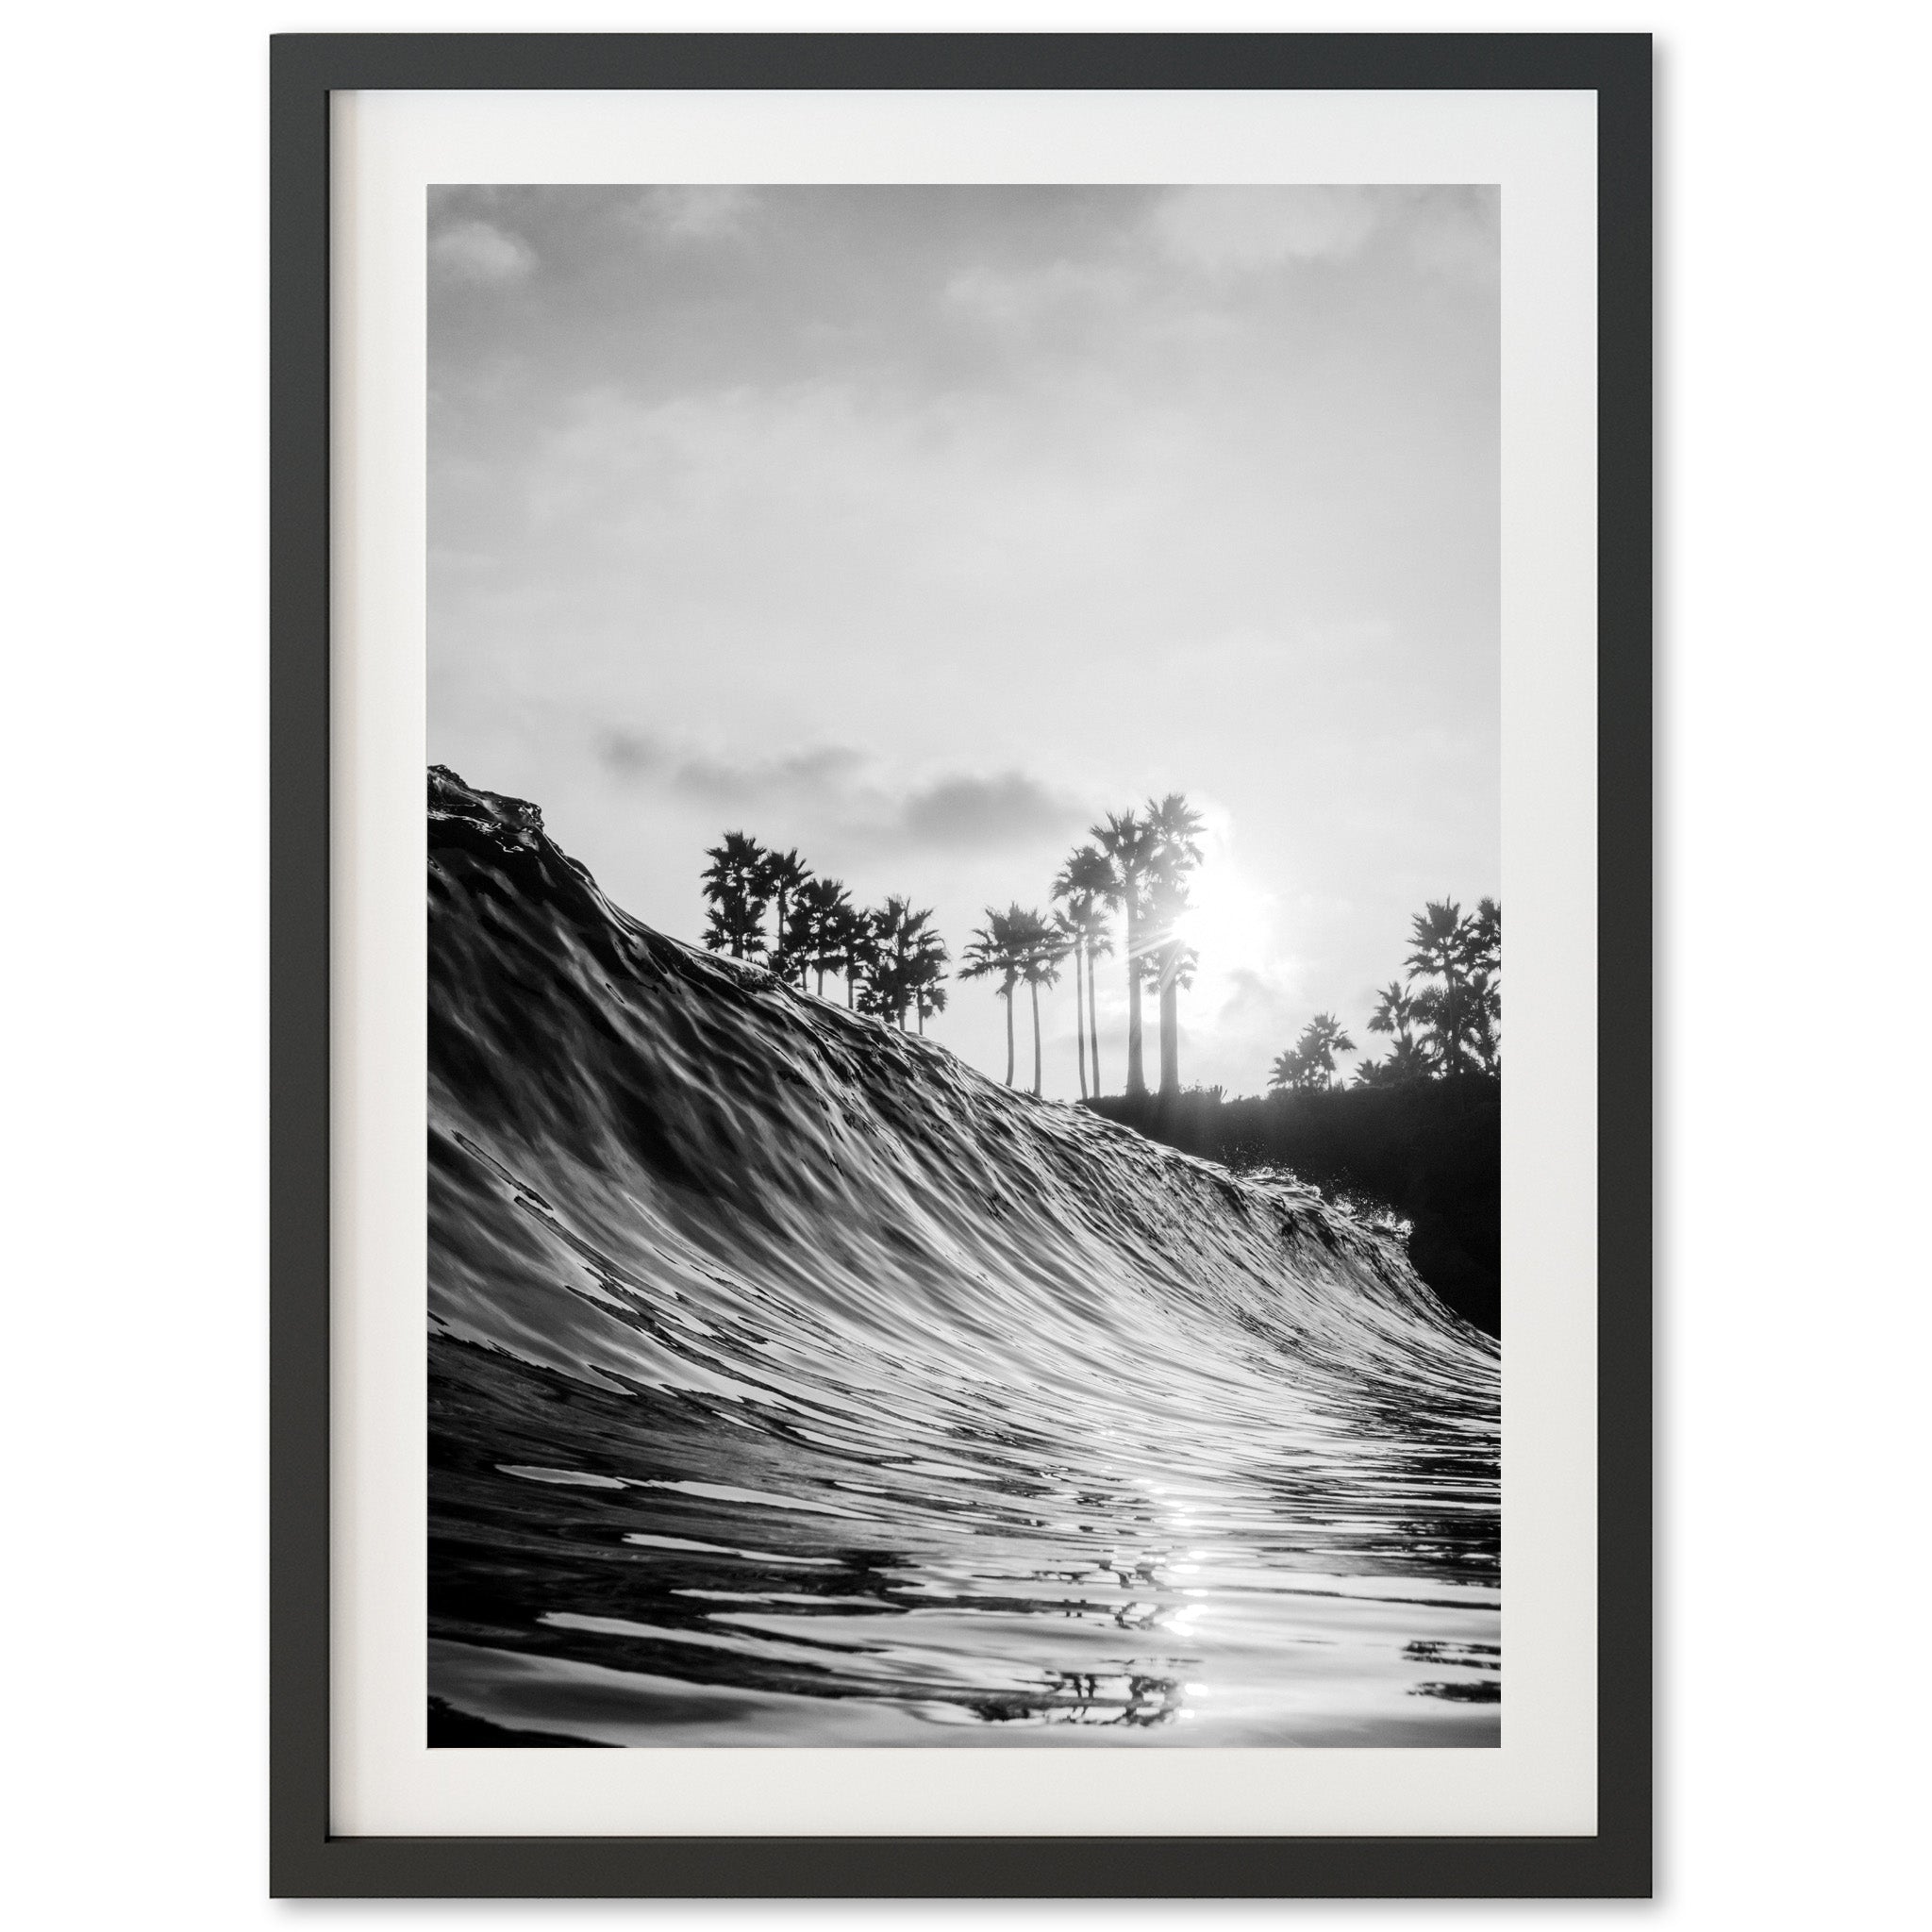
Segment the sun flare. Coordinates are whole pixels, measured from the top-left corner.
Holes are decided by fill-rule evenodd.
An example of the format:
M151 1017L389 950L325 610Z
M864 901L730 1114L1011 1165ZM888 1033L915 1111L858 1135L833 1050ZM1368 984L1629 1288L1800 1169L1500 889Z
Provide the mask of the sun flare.
M1272 897L1242 877L1224 849L1209 849L1202 867L1190 882L1191 906L1178 924L1181 937L1200 954L1199 973L1219 979L1239 971L1261 970L1270 953Z

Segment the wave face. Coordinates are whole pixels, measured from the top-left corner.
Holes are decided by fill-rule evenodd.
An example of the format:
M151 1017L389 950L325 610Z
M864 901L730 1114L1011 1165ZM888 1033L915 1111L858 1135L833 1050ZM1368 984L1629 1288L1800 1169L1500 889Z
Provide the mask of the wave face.
M429 788L429 1328L431 1740L461 1744L1480 1744L1499 1741L1498 1361L1491 1342L1447 1313L1389 1242L1291 1184L1245 1178L1168 1150L1076 1108L1003 1089L937 1046L657 934L619 910L544 834L535 808L470 790L439 767Z

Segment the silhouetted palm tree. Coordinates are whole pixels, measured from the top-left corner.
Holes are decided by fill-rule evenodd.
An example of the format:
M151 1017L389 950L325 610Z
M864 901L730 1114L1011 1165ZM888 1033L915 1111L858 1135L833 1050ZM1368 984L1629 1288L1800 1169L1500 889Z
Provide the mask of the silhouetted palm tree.
M1356 1045L1331 1013L1317 1014L1304 1029L1294 1047L1279 1056L1271 1070L1270 1087L1274 1090L1324 1091L1329 1086L1336 1070L1336 1054L1356 1052Z
M1377 1005L1367 1024L1370 1031L1392 1037L1393 1049L1384 1060L1360 1062L1356 1072L1355 1084L1361 1086L1388 1086L1427 1076L1428 1058L1411 1033L1416 1005L1401 980L1393 980L1378 991Z
M768 854L758 841L741 832L726 832L720 846L707 849L711 863L702 874L703 892L710 906L704 943L713 951L724 951L736 958L760 958L767 949L762 927L769 898L764 882Z
M946 990L935 980L929 983L922 979L914 987L914 1002L917 1017L919 1033L923 1036L924 1019L930 1014L936 1014L945 1010L948 1001Z
M1080 928L1068 911L1056 911L1051 922L1052 930L1074 963L1073 974L1076 997L1076 1046L1080 1096L1084 1100L1089 1097L1087 1074L1087 1037L1083 971L1084 941Z
M925 1014L943 1010L946 1001L942 986L951 952L930 923L933 915L930 908L913 914L907 932L902 971L908 1000L915 1011L922 1035Z
M1007 1058L1006 1085L1012 1086L1014 1063L1013 993L1026 960L1026 916L1015 901L1005 913L986 908L987 924L971 933L958 975L962 979L994 978L999 982L996 990L1007 1006Z
M1422 1031L1424 1046L1438 1073L1457 1079L1469 1071L1473 1060L1478 1063L1485 1034L1483 1005L1474 989L1472 968L1478 945L1474 921L1464 919L1456 901L1429 902L1411 923L1411 951L1406 962L1413 983L1418 978L1429 982L1412 995L1411 1011ZM1500 941L1500 911L1495 922Z
M1084 934L1085 941L1087 986L1087 1016L1093 1091L1096 1098L1103 1092L1099 1062L1097 1023L1097 994L1095 981L1095 961L1101 958L1111 957L1115 949L1108 922L1106 902L1096 902L1093 914L1094 923L1087 926Z
M827 957L832 969L841 972L845 981L848 1011L856 1009L856 991L872 970L878 955L871 914L848 902L835 917L829 938Z
M1401 981L1395 980L1379 990L1376 1008L1367 1024L1370 1031L1394 1037L1399 1041L1409 1041L1415 1006Z
M1502 988L1501 983L1501 953L1502 936L1500 904L1495 899L1482 898L1471 922L1467 958L1478 1015L1477 1057L1486 1074L1500 1076Z
M1384 1059L1360 1062L1356 1070L1355 1085L1364 1087L1391 1087L1428 1078L1430 1069L1428 1058L1418 1042L1407 1035L1397 1039L1390 1054Z
M1052 896L1064 905L1063 926L1073 941L1076 992L1076 1026L1079 1030L1079 1069L1082 1098L1089 1096L1087 1066L1091 1041L1093 1095L1100 1091L1096 1017L1093 994L1093 963L1097 955L1112 950L1108 934L1108 898L1113 875L1108 859L1094 847L1089 844L1074 850L1053 882ZM1084 998L1082 987L1082 964L1085 968Z
M1178 924L1188 907L1187 879L1201 861L1199 836L1206 823L1182 794L1175 791L1147 804L1142 819L1155 840L1149 869L1149 947L1158 990L1160 1039L1160 1092L1170 1097L1179 1092L1177 1002L1185 973L1196 958L1178 936Z
M1069 950L1068 942L1056 923L1043 919L1037 910L1024 913L1025 925L1020 937L1023 958L1021 975L1029 988L1034 1044L1034 1067L1033 1092L1038 1098L1042 1092L1042 1059L1038 991L1042 986L1051 987L1058 982L1060 964Z
M802 974L808 969L815 973L815 991L822 997L825 973L838 970L843 963L843 925L853 909L847 890L837 879L813 878L800 886L791 907L785 929L785 955L796 962Z
M914 910L906 897L893 895L872 916L875 956L869 976L870 1008L903 1029L907 1011L916 1004L921 988L937 988L949 954L931 924L931 908Z
M1085 1098L1089 1052L1093 1059L1093 1093L1099 1093L1099 1020L1093 997L1093 960L1113 950L1113 939L1108 935L1108 896L1113 888L1113 869L1098 846L1080 846L1061 867L1053 884L1053 895L1066 906L1066 922L1074 933L1074 991L1077 1024L1081 962L1086 963L1086 1028L1080 1051L1080 1092Z
M1158 847L1156 832L1134 813L1112 813L1089 830L1109 865L1106 903L1124 912L1129 1006L1126 1093L1141 1097L1146 1093L1142 1058L1141 982L1148 969L1142 934L1147 912L1147 876Z
M813 876L795 848L782 853L767 852L762 862L761 885L775 909L774 970L782 978L790 980L795 975L802 987L806 961L789 952L787 944L790 905L792 895Z

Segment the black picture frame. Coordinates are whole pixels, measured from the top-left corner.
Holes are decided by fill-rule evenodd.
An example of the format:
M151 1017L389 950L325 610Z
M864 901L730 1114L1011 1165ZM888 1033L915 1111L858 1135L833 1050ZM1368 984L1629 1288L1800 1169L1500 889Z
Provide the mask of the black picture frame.
M1651 1881L1651 40L1645 34L1063 35L280 35L272 43L272 1890L276 1896L1648 1896ZM1594 90L1598 102L1599 706L1598 1830L1592 1837L357 1838L332 1835L329 1821L329 93L340 89L1569 89Z

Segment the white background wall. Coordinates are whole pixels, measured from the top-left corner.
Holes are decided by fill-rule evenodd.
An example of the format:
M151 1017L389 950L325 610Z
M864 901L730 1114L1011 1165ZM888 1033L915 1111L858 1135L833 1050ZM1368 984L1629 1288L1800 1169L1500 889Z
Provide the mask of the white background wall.
M25 1924L256 1926L287 1910L265 1901L266 34L275 27L743 25L1644 26L1659 33L1659 1449L1660 1914L1680 1925L1891 1924L1924 1910L1906 1847L1924 1828L1927 532L1924 8L1787 4L42 6L8 37L1 776L9 808L0 941L0 1411L10 1507L0 1529L1 1890ZM363 1922L603 1917L628 1907L325 1908ZM659 1923L771 1921L777 1908L669 1907ZM1404 1908L1312 1907L1301 1923L1391 1923ZM1141 1907L1135 1919L1178 1924L1273 1907ZM1118 1919L1123 1907L1001 1908L1003 1917Z

